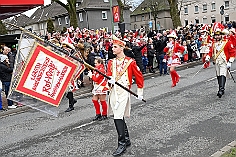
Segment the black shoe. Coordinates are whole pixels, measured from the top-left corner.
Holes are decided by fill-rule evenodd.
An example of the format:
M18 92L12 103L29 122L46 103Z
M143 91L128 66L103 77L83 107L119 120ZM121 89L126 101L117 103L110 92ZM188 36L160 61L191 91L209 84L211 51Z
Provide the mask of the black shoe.
M129 137L127 137L129 138L125 137L126 147L132 146L131 145L131 143Z
M96 115L94 119L92 120L94 121L98 121L96 120L101 121L102 119L102 118L101 114L97 114L99 115Z
M123 154L126 150L126 143L119 143L119 144L116 150L112 155L115 156L119 156Z
M107 115L102 115L101 119L104 120L108 119Z
M64 112L69 112L75 109L73 108L75 107L70 107Z

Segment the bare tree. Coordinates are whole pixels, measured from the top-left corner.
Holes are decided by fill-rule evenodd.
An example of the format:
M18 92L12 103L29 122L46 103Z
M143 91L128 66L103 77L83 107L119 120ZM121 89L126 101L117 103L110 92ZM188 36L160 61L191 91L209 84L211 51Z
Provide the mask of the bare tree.
M76 0L67 0L67 4L62 3L60 0L51 0L59 4L66 9L69 15L70 19L70 26L74 26L72 27L77 28L78 26L78 24L76 12Z

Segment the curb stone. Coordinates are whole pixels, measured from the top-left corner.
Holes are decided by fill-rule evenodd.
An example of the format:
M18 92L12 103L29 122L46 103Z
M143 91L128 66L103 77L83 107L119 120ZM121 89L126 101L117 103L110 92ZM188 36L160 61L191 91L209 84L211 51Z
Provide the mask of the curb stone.
M211 155L210 157L221 157L221 156L232 148L236 146L236 140L233 141L227 145L222 148L218 151Z

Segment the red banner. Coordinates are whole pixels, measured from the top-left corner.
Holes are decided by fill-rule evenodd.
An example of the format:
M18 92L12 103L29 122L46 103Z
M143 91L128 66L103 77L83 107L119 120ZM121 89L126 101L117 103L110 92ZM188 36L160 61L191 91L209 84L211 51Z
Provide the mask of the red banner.
M71 61L65 58L38 44L33 50L32 54L29 58L27 65L22 75L16 88L16 91L20 92L24 94L52 105L57 107L60 103L60 102L75 71L77 67L77 65Z
M0 2L0 6L13 6L17 5L21 6L26 5L42 5L44 4L44 0L1 0Z
M113 21L115 22L119 22L120 20L120 10L119 6L114 6L112 7L113 17Z

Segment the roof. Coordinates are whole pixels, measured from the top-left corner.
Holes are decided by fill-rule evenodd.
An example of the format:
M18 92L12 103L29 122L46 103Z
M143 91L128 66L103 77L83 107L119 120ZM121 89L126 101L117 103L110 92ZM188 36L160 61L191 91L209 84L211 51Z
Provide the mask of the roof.
M20 16L14 16L10 22L8 23L14 24L21 27L24 27L29 19L31 19L29 17L23 14L18 15ZM18 29L18 28L11 26L6 25L8 26L7 29L10 30Z
M77 10L83 9L87 10L86 9L88 10L89 9L110 9L110 2L104 2L104 0L85 0L87 1L83 1L79 6L78 8L77 6ZM118 5L117 1L115 0L113 0L112 4L113 6Z
M44 4L44 0L22 0L18 1L14 0L1 0L0 3L0 20L5 19L12 16L19 14L23 12Z
M150 8L149 7L153 5L153 6L157 6L159 12L160 11L164 10L168 10L170 9L169 4L167 0L144 0L131 14L131 16L148 13L150 12Z
M53 2L53 3L46 6L43 6L39 8L31 15L30 19L27 23L27 25L28 25L41 22L44 21L46 21L51 18L52 19L56 16L62 13L67 13L67 10L63 7L57 3L55 2Z

